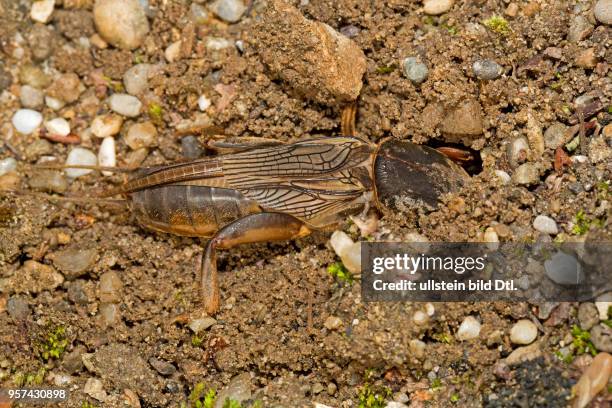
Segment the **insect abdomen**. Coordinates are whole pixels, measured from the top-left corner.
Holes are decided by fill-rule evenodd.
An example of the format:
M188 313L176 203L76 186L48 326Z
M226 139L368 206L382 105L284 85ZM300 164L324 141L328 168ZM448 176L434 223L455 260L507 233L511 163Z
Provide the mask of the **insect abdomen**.
M255 202L247 199L236 190L201 186L183 185L168 185L155 187L132 193L132 201L137 219L144 226L153 230L186 236L210 237L221 228L231 222L246 215L262 211Z

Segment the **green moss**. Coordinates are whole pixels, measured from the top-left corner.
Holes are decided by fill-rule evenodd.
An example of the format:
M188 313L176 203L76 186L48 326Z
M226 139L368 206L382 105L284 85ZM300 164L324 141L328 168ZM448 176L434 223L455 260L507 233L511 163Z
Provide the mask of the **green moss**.
M393 63L393 64L386 66L381 66L377 67L376 72L379 74L388 74L392 72L397 68L397 64Z
M508 21L504 18L500 16L494 15L493 16L483 21L484 25L491 30L501 35L507 35L510 33L510 29Z
M434 378L430 383L430 389L435 392L441 390L443 386L441 381L440 378Z
M593 344L590 340L590 333L587 331L582 329L576 325L573 325L571 332L574 339L572 342L573 347L578 355L588 352L594 356L597 354L597 350Z
M158 123L162 121L163 113L163 109L160 104L155 103L151 103L148 107L148 113L150 117L153 121Z
M460 398L459 394L455 394L457 393L453 394L452 394L450 398L450 402L453 403L457 403L460 399Z
M223 408L244 408L242 404L239 402L235 400L229 398L225 400L223 404Z
M609 180L607 181L603 181L598 183L596 186L598 193L597 195L598 199L603 200L607 200L609 196L609 192L610 182Z
M386 387L381 387L377 389L373 388L369 383L365 383L360 389L358 393L358 408L383 408L386 406L386 402L387 398L391 395L391 390Z
M199 337L198 335L194 334L191 338L191 342L192 346L197 347L201 347L203 343L203 338Z
M593 226L599 227L603 227L605 223L603 219L596 219L598 218L592 219L588 218L583 210L580 210L574 218L574 225L572 229L572 233L576 235L583 235L588 232L591 228Z
M95 408L97 407L93 404L87 401L83 401L81 405L81 408Z
M436 333L432 335L432 339L433 338L439 342L447 344L451 344L452 342L452 337L450 334L446 333Z
M345 283L350 285L355 281L352 275L341 262L336 262L336 263L329 265L327 269L328 273L333 277L338 279L340 282Z
M12 379L14 384L19 387L24 386L37 386L42 384L44 380L45 375L47 371L45 367L41 367L34 373L28 373L18 372L14 374Z
M39 344L38 351L43 360L47 361L51 359L59 359L65 350L69 343L65 335L65 328L62 326L58 326L49 331L43 341Z

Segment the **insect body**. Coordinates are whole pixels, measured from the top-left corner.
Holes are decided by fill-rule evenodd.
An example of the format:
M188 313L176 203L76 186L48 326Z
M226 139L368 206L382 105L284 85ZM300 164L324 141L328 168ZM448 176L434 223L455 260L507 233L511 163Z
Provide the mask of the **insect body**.
M354 137L335 137L302 141L292 144L266 145L245 150L236 149L234 153L146 170L119 188L106 191L102 196L129 195L137 218L143 226L156 230L180 235L211 238L206 247L202 265L202 287L205 309L210 314L216 313L220 304L215 251L247 243L293 239L307 235L313 230L330 228L339 223L349 214L359 213L372 204L382 209L396 207L401 202L435 207L441 194L459 189L468 175L444 155L433 149L407 142L388 139L377 145Z

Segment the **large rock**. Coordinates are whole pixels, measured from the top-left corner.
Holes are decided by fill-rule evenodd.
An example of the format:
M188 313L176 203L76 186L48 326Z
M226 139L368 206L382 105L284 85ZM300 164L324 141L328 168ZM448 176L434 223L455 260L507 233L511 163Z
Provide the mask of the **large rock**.
M94 6L94 22L99 33L106 41L115 46L123 49L130 50L138 47L141 45L149 31L149 24L146 16L145 11L138 0L97 0Z
M355 100L362 89L362 77L366 69L366 61L363 52L353 41L339 33L326 24L308 20L294 7L280 0L271 0L264 11L262 18L254 31L253 44L258 51L263 61L269 68L273 75L283 80L301 95L317 102L330 105Z

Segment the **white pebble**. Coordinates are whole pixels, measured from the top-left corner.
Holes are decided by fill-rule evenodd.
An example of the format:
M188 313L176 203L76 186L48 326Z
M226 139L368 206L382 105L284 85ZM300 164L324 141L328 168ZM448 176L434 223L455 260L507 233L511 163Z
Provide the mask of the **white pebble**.
M48 130L50 134L54 135L63 136L67 136L70 132L70 125L66 119L60 117L47 121L46 121L44 125L47 130Z
M420 325L425 324L428 320L428 315L422 311L416 311L413 316L413 320L415 324Z
M533 223L533 227L538 231L544 233L553 235L558 233L558 228L556 222L551 218L547 216L542 215L538 215L535 219Z
M92 122L90 127L92 132L96 137L103 138L115 135L119 132L123 123L123 119L119 116L114 114L108 114L96 116Z
M471 316L467 316L463 321L460 326L456 334L457 340L463 341L478 338L481 328L481 324L475 317Z
M65 106L64 102L58 99L49 96L45 96L45 104L51 109L55 111L57 111L61 109Z
M219 51L227 48L231 48L234 47L234 43L228 39L215 37L208 37L206 43L206 47L208 51Z
M228 22L233 23L238 22L246 10L247 8L242 0L217 0L210 4L210 10L214 13L220 18Z
M148 78L152 68L152 65L148 64L137 64L128 70L124 75L123 80L125 88L128 93L132 95L137 95L142 93L147 90L148 86Z
M103 139L98 154L98 165L106 167L116 167L116 161L115 142L114 138L109 136ZM102 175L109 176L114 173L110 171L102 171Z
M7 173L16 170L17 165L17 161L13 158L9 157L4 159L0 160L0 176L2 176Z
M352 273L361 273L361 246L359 242L353 243L352 239L345 233L342 231L335 231L330 238L330 243L335 252L341 259L346 268Z
M499 238L497 233L494 228L490 227L489 227L485 230L484 237L483 236L485 244L486 242L486 247L491 250L497 250L499 247Z
M448 11L453 5L454 0L424 0L424 12L429 15L437 15L442 14Z
M131 117L135 117L139 115L142 107L142 104L139 99L131 95L127 94L113 94L109 99L109 105L112 110L117 113L124 116Z
M26 135L30 134L36 130L41 124L43 119L42 115L38 112L30 109L20 109L13 115L12 119L12 123L16 130L20 133Z
M211 105L211 100L204 95L201 95L199 99L198 98L198 103L199 109L203 112L207 110Z
M429 316L433 316L435 312L435 308L433 304L431 303L427 303L425 306L427 315Z
M169 46L168 46L164 52L164 56L166 60L170 63L177 61L180 57L181 47L181 42L180 40L173 43Z
M45 24L49 22L54 9L55 4L55 0L41 0L33 2L30 12L30 16L34 21L39 22Z
M506 172L502 170L495 170L495 174L497 178L498 178L502 185L504 185L508 184L511 180L511 179L510 175Z
M607 293L600 296L595 300L595 305L598 310L600 320L608 320L609 316L608 312L612 306L612 293Z
M87 149L79 147L74 147L70 152L66 161L66 166L73 165L78 165L97 166L97 158L95 154L91 151ZM82 169L68 168L64 170L68 178L77 178L90 173L94 170L88 169Z
M510 334L510 338L511 342L515 344L526 345L530 344L536 339L538 330L535 324L529 320L523 319L517 322L511 329Z

